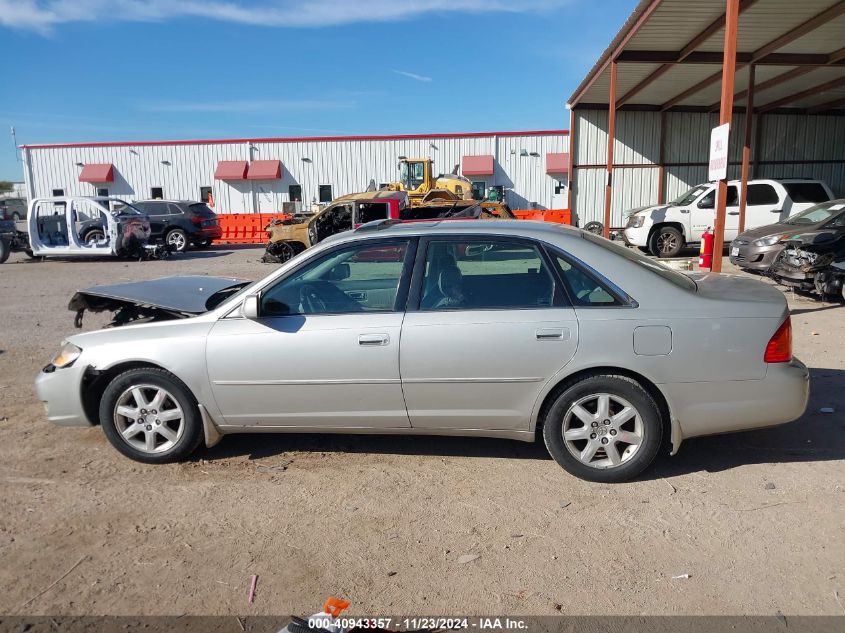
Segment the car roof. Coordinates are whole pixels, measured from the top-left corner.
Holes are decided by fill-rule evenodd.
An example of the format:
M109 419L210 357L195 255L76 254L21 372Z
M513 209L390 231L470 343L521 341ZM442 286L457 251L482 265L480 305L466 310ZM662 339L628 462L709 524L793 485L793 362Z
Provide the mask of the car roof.
M133 204L140 203L162 203L185 204L207 204L201 201L189 200L182 200L160 199L147 199L145 200L137 200L133 202Z
M559 223L524 220L435 219L420 221L399 221L381 220L363 225L357 229L337 234L326 239L321 243L348 241L365 238L408 236L453 235L495 235L517 237L527 237L536 239L553 241L562 237L581 237L581 229Z

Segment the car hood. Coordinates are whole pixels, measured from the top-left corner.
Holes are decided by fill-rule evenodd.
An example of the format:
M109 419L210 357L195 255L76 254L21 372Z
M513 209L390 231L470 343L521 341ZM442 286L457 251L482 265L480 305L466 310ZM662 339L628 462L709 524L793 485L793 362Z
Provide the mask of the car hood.
M175 276L146 281L132 282L97 286L75 292L67 308L77 313L76 324L81 327L82 314L87 310L96 312L108 310L112 311L133 310L133 314L155 318L184 318L201 314L216 306L224 299L250 282L241 279L204 276ZM123 323L115 321L116 326Z
M628 210L623 213L623 217L629 217L638 213L645 212L653 212L668 209L670 205L664 204L658 205L648 205Z
M750 241L778 234L794 235L810 233L822 230L821 223L800 225L798 224L791 224L783 222L767 225L748 230L739 235L736 239Z

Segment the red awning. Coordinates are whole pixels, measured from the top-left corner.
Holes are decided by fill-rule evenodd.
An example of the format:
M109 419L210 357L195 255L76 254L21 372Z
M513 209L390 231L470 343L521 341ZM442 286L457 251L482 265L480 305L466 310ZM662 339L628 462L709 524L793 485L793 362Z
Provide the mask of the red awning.
M246 180L247 167L248 165L247 161L219 161L213 177L218 180Z
M273 180L281 178L281 162L278 160L254 160L249 165L247 175L247 180Z
M477 155L475 156L463 156L462 163L462 173L466 176L486 176L494 174L494 157L491 155Z
M80 173L79 178L79 182L98 183L114 182L114 168L112 163L105 164L85 164Z
M565 174L569 172L569 153L548 153L546 156L546 174Z

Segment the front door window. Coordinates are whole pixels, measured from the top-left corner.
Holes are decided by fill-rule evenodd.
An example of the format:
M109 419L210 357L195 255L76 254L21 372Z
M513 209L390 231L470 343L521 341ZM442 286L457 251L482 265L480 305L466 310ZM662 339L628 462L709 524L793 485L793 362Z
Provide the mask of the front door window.
M408 250L408 241L397 241L372 244L360 244L339 250L318 258L262 294L259 313L266 317L295 315L341 314L371 312L393 312L396 308L395 304Z

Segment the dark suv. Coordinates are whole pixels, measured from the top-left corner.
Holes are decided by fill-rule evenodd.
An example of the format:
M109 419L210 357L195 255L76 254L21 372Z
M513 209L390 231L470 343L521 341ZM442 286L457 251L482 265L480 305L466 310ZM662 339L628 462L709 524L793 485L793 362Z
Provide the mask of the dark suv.
M16 221L25 219L27 215L27 201L22 198L4 198L0 200L0 220L12 220Z
M144 212L149 216L151 231L150 243L154 243L158 239L163 239L174 251L181 252L185 251L189 245L201 248L209 247L214 240L222 238L222 231L216 215L205 203L192 201L179 201L150 200L133 202L133 206Z

